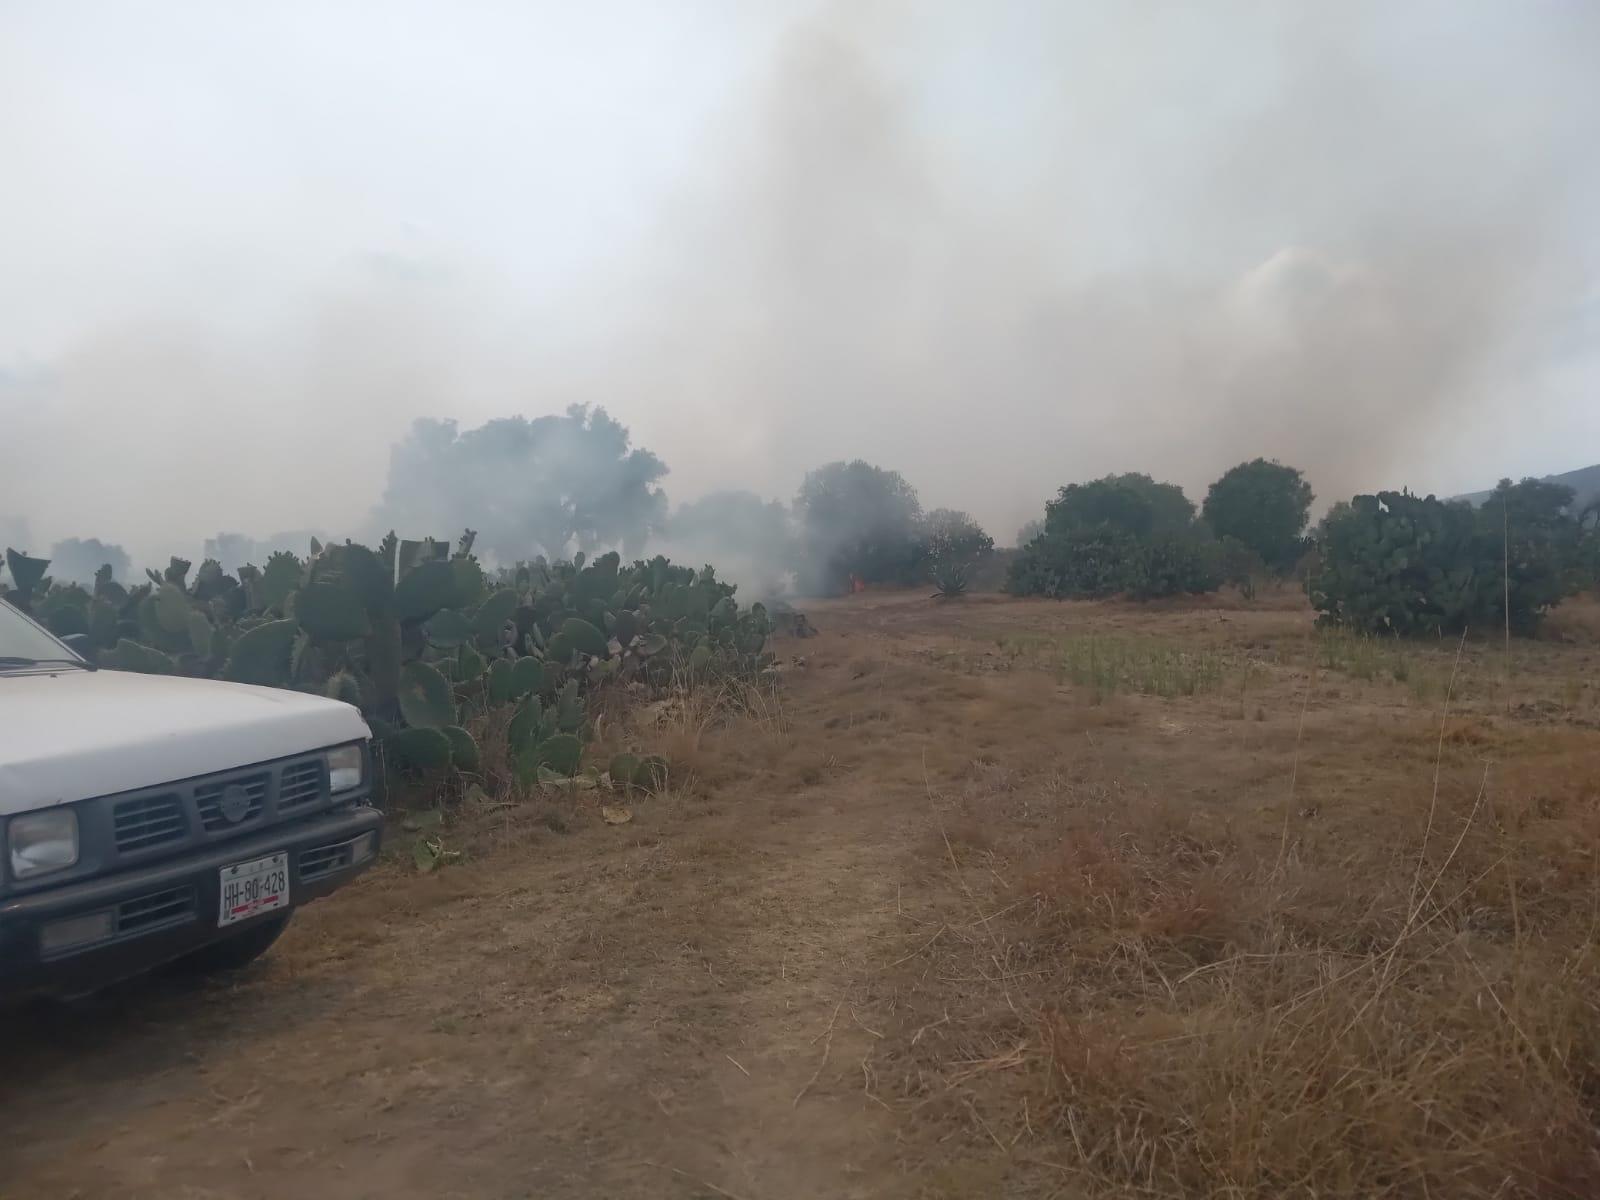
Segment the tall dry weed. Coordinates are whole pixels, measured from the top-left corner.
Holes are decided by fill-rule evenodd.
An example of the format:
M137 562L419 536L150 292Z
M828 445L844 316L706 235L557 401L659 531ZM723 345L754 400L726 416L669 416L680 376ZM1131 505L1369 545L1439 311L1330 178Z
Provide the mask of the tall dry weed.
M1003 1152L1010 1189L1020 1195L1575 1197L1600 1196L1600 951L1600 804L1592 742L1583 734L1498 728L1480 737L1472 723L1434 725L1444 768L1433 813L1424 779L1375 820L1369 810L1323 816L1315 837L1297 828L1283 857L1272 834L1240 840L1205 816L1142 803L1127 789L1052 784L1070 825L1041 848L1037 829L989 830L983 870L962 869L972 902L912 963L923 982L902 989L906 1037L888 1052L919 1115L971 1130L971 1145ZM967 991L958 1002L938 981L964 980ZM921 996L938 996L939 1011L918 1008Z

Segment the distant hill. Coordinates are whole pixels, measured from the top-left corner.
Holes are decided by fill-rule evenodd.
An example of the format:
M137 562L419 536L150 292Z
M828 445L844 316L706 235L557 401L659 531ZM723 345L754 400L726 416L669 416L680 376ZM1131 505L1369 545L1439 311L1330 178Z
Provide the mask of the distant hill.
M1561 474L1544 477L1543 481L1562 485L1572 488L1574 492L1574 510L1581 512L1584 507L1600 499L1600 463ZM1492 495L1490 490L1459 496L1454 498L1468 501L1475 505L1481 505Z

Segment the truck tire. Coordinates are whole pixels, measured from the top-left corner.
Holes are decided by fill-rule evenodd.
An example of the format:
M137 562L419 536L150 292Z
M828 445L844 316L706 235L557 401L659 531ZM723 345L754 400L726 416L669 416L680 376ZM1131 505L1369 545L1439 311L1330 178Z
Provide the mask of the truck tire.
M292 913L285 913L255 923L238 933L204 947L178 960L173 966L185 973L208 974L229 972L243 968L264 954L277 940L289 923Z

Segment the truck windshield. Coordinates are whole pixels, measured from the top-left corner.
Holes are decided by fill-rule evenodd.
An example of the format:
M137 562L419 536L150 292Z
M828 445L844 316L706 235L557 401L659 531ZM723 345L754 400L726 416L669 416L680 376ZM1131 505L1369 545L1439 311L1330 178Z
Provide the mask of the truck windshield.
M78 657L42 628L24 616L4 601L0 599L0 671L28 665L37 662L79 662Z

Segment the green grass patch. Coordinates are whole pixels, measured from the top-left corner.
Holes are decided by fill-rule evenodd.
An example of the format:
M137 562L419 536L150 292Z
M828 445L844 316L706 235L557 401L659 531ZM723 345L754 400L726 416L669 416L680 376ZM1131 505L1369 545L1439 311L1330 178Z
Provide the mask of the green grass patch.
M1097 703L1120 692L1176 697L1214 692L1222 688L1228 664L1223 654L1214 647L1180 646L1156 639L1091 634L1056 638L1037 636L1009 637L1000 640L1001 649L1012 658L1038 662L1053 670L1060 680L1090 689Z

